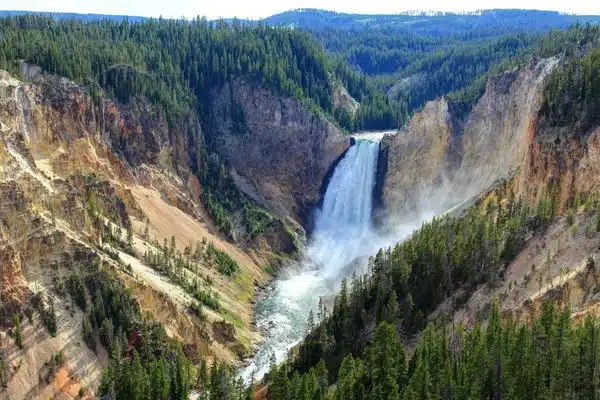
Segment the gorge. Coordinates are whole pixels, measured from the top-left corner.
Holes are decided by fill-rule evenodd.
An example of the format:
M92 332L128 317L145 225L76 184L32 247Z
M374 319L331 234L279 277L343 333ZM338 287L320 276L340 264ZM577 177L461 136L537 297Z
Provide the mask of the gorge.
M406 36L400 25L366 32L356 27L295 29L221 21L55 21L50 17L26 15L0 19L0 398L107 398L137 400L198 397L204 400L329 400L441 398L444 389L470 386L471 398L495 398L487 384L497 362L485 350L459 375L443 369L463 362L464 343L476 343L486 325L508 321L530 336L530 323L552 304L570 315L574 327L591 315L589 344L600 326L600 276L595 265L600 257L600 72L600 28L585 26L536 35L493 32L474 27L474 35L450 34L439 23L463 21L450 15L432 19L434 30ZM559 353L532 360L512 360L528 371ZM522 399L529 386L517 382L505 398ZM529 355L544 353L528 335ZM501 341L492 350L518 356ZM540 371L518 382L529 382L554 372ZM593 376L570 393L600 379ZM581 362L582 371L600 362ZM556 392L555 398L583 398ZM501 17L490 11L476 18ZM581 345L570 341L571 355ZM493 340L500 328L486 331ZM531 19L532 12L513 12ZM510 365L507 374L521 373Z
M284 360L288 350L300 341L306 332L310 311L316 312L316 307L321 297L333 292L344 275L343 269L356 259L370 254L373 249L370 245L374 238L371 228L372 203L379 146L379 141L357 140L348 150L337 165L325 192L322 208L315 210L315 228L313 234L296 265L288 266L281 277L277 279L263 298L257 302L257 327L265 332L265 338L251 364L241 374L247 380L253 373L258 380L269 370L272 355L278 363Z
M321 206L314 209L314 230L298 261L284 267L280 275L271 285L258 301L256 307L256 325L264 334L264 339L250 364L242 370L241 376L247 381L252 377L259 380L269 369L273 361L280 362L286 358L288 351L302 339L307 332L311 313L314 323L318 322L317 306L321 300L328 308L328 298L334 295L342 280L348 278L355 272L362 274L366 269L366 259L376 253L378 249L389 246L405 237L423 221L418 217L392 229L384 237L373 228L374 200L380 141L386 135L382 133L361 133L353 136L353 143L336 166L333 174L328 183ZM396 132L386 132L388 136Z

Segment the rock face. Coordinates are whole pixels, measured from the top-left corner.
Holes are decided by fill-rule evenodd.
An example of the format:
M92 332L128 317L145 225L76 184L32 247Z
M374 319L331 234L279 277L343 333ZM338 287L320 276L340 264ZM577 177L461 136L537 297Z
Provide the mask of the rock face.
M528 148L531 128L535 124L541 103L545 79L557 64L558 59L552 58L527 67L497 75L489 79L484 94L474 107L464 127L463 133L462 162L456 177L459 187L466 187L469 194L474 194L489 186L499 179L504 179L524 162Z
M250 86L241 80L225 85L213 95L213 131L210 135L219 153L229 165L238 187L249 196L272 212L302 221L313 204L318 201L322 184L331 166L349 146L350 142L335 126L322 116L315 114L299 101L274 95L269 91Z
M198 119L192 114L170 126L159 110L144 99L138 97L127 104L119 104L107 97L102 97L97 103L88 95L86 87L53 75L43 74L38 80L38 84L28 84L20 85L18 91L22 91L21 100L31 105L23 104L25 109L30 109L31 126L27 139L34 143L59 142L76 148L80 139L93 139L92 145L99 145L119 159L114 162L123 162L128 167L138 167L143 164L154 165L173 171L185 178L190 174L190 168L198 167L194 155L200 147L202 133ZM131 168L122 173L132 172Z
M596 127L588 131L584 131L571 127L550 127L543 121L539 121L531 130L531 139L520 177L519 186L519 192L529 201L533 203L539 200L541 196L551 191L556 191L559 208L563 208L576 194L598 193L600 186L600 128Z
M388 165L383 185L382 200L384 212L387 216L397 216L412 212L440 212L451 206L478 194L498 180L507 178L524 163L528 155L532 128L535 124L541 101L545 78L559 61L555 58L540 61L527 67L506 72L488 79L484 93L465 120L459 122L444 98L426 104L423 110L412 117L408 124L395 135L384 138L382 147L387 153Z
M456 151L449 151L452 144L455 140L455 136L452 130L452 118L448 110L448 103L443 98L434 102L428 102L422 111L414 116L405 127L393 136L388 136L383 139L381 147L387 154L387 173L384 179L382 198L383 205L387 212L397 214L406 207L418 207L423 199L427 198L445 182L449 179L446 175L454 170L453 159Z
M142 311L154 315L174 337L182 341L188 355L198 353L233 364L247 354L249 345L261 339L252 324L254 283L263 286L269 277L265 266L284 259L298 248L296 228L278 216L250 242L233 245L215 228L201 202L203 188L199 180L206 141L215 138L222 157L229 162L238 186L277 214L298 220L302 210L318 199L324 176L349 143L333 125L300 103L241 83L232 86L235 96L217 92L211 134L205 137L195 112L170 123L162 111L143 98L135 98L124 105L101 93L93 98L85 86L42 72L38 68L22 63L23 73L29 82L22 82L0 70L0 339L13 327L13 315L30 309L31 299L51 300L58 316L57 336L46 334L43 326L22 318L26 340L25 349L19 349L12 340L0 340L0 352L21 366L10 371L7 388L0 387L0 398L42 397L39 377L50 354L63 350L70 361L68 373L93 393L99 383L104 361L83 344L81 309L74 308L63 285L66 278L92 265L99 265L131 290ZM162 252L160 244L170 242L180 259L186 253L195 260L184 276L207 287L220 304L217 310L198 305L202 318L191 316L191 304L196 302L187 284L176 284L157 272L144 254ZM240 279L223 275L203 249L208 245L235 261ZM236 325L220 322L226 317L236 319ZM209 328L217 320L215 331Z

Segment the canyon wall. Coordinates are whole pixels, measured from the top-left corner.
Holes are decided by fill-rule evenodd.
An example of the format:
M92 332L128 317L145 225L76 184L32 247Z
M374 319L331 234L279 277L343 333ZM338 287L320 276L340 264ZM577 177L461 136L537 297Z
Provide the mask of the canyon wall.
M0 392L19 399L25 392L36 398L57 388L38 381L45 362L56 352L64 350L69 386L76 392L81 386L94 393L107 358L102 349L97 355L83 343L82 324L83 312L74 306L63 286L66 279L92 265L101 266L126 284L142 310L163 323L169 335L182 343L188 357L198 359L197 354L239 365L261 338L253 326L253 298L269 277L268 269L297 249L287 222L300 219L319 198L321 186L331 167L350 144L336 127L301 103L245 84L225 85L216 95L210 135L206 135L195 112L170 123L165 113L145 99L136 97L124 105L104 94L92 96L87 87L24 64L25 83L0 70L0 352L8 358L8 387ZM271 226L248 247L230 242L214 225L202 202L203 187L196 174L205 168L202 157L210 140L229 167L239 188L274 214ZM164 243L173 243L180 258L196 259L183 275L203 293L216 300L218 307L201 304L190 286L173 281L165 271L158 271L146 254L164 254ZM58 321L56 336L50 335L42 323L42 315L32 308L32 298L52 305ZM31 319L22 318L23 332L27 339L21 350L10 337L13 315L33 311ZM224 274L206 246L238 266L234 276ZM232 108L242 107L243 119L232 118Z
M350 145L350 139L323 116L313 112L303 103L294 99L281 97L267 90L254 87L240 80L224 85L213 93L213 117L210 135L218 152L229 166L236 183L243 192L272 212L305 222L314 204L319 200L322 185L332 165Z
M427 103L421 112L415 114L410 120L396 135L386 137L382 143L382 149L387 152L387 172L384 178L382 197L383 211L388 217L399 216L413 212L424 212L439 213L482 192L495 182L509 177L525 163L531 148L532 131L535 127L543 93L545 79L559 61L555 58L540 61L519 69L515 69L489 78L483 94L466 117L462 119L457 118L447 100L442 98Z

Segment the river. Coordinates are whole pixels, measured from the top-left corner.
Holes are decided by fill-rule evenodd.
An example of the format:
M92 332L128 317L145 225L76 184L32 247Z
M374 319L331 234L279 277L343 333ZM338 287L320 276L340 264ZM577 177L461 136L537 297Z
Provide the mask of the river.
M383 238L374 232L371 225L373 190L375 184L379 142L384 133L356 135L355 142L336 167L325 193L321 209L315 211L315 229L299 261L285 268L281 275L271 284L263 296L257 301L255 318L257 327L263 333L264 339L250 364L239 373L247 382L254 373L255 379L259 379L268 371L273 355L278 363L285 359L289 350L301 340L306 333L308 317L311 310L315 312L321 297L333 294L343 278L354 271L357 265L365 267L367 257L376 253L379 248L390 245L408 235L414 227L404 227L389 237Z

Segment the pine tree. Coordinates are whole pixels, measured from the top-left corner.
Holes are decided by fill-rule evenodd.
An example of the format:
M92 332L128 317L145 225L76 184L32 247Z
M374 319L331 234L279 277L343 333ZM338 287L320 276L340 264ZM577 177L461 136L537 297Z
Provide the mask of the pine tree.
M127 382L126 390L123 396L117 396L120 398L127 398L133 400L139 400L146 399L148 394L150 391L149 380L145 368L142 366L140 356L135 349L133 352L132 360L125 365L129 366L129 370L126 374L125 382Z
M395 290L392 290L388 300L384 308L382 317L383 321L393 324L398 319L399 313L400 306L399 306Z
M144 227L143 236L146 241L147 241L150 239L149 234L149 218L146 218Z
M14 329L15 344L21 349L23 349L23 340L21 328L21 321L19 313L15 313L13 317L13 322L15 326Z
M89 348L96 353L96 341L94 332L88 316L84 316L82 324L82 333L84 341Z
M130 225L127 229L127 234L126 238L127 242L127 247L130 252L133 251L133 232L131 227Z
M8 383L8 364L7 362L4 358L0 356L0 387L7 387Z
M176 243L175 236L172 236L171 239L170 243L169 254L172 256L170 257L174 257L176 248Z
M158 400L169 400L170 396L170 386L169 377L165 365L165 359L160 359L158 360L153 360L150 369L150 398Z
M181 348L178 346L176 354L175 364L173 368L173 376L171 380L172 384L171 393L171 398L177 400L187 400L190 388L190 372L189 361L185 357Z
M372 374L372 387L373 399L378 400L395 400L399 399L399 383L401 378L405 372L405 355L394 326L383 321L377 328L374 335L373 346L373 353L369 367Z
M328 372L324 361L320 360L316 367L315 371L316 387L316 393L313 399L318 400L325 399L327 391L329 385L329 381Z
M352 355L348 355L343 361L341 365L334 394L334 400L355 400L355 385L357 380L355 363Z
M113 343L114 327L111 319L105 318L102 322L100 329L100 340L103 345L110 351L112 347Z

